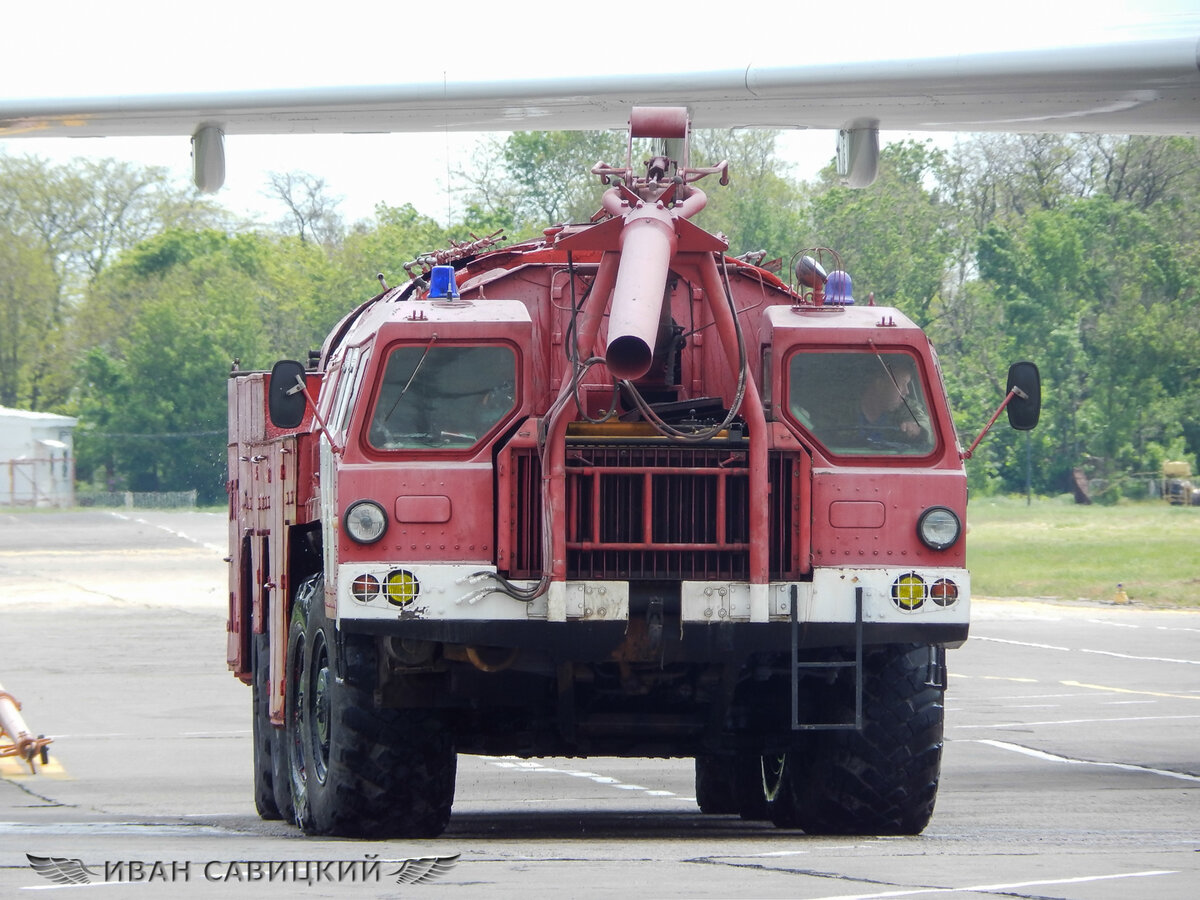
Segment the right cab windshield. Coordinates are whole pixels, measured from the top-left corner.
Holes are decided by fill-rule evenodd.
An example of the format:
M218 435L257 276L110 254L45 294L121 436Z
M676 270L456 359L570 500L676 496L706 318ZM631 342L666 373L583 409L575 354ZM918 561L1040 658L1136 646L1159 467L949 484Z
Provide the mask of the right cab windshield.
M790 415L830 452L836 455L926 456L934 450L937 441L930 419L926 392L915 357L905 352L835 352L799 350L792 355L788 364L787 403Z

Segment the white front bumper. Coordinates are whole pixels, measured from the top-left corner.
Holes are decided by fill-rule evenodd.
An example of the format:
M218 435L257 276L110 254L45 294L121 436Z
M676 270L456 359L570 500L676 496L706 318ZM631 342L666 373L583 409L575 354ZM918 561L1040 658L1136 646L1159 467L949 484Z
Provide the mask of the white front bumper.
M797 601L797 619L802 623L854 623L856 616L855 592L863 589L863 622L909 624L968 624L970 609L970 577L965 569L935 568L816 568L811 582L774 582L762 586L739 582L681 582L681 619L683 624L718 624L724 622L789 622L793 590ZM573 581L553 583L546 593L528 603L495 591L492 579L473 577L487 568L476 565L423 564L407 566L345 564L338 566L338 620L391 621L410 620L596 622L626 621L629 616L629 583L624 581ZM914 573L929 586L939 579L949 579L958 587L958 600L943 606L927 598L918 608L906 609L891 599L896 579ZM421 587L411 602L400 604L388 600L384 592L366 601L356 599L350 588L355 579L368 575L384 584L389 573L401 568L415 576ZM531 587L534 582L517 582L519 587Z

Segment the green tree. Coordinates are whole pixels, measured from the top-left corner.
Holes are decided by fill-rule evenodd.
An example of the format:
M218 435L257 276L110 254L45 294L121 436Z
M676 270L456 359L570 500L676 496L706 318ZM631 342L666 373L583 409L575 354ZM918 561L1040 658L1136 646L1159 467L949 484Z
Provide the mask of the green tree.
M168 232L131 251L98 280L92 298L96 332L90 349L82 355L77 469L80 477L140 491L197 489L205 502L215 502L222 495L226 425L226 382L232 361L239 358L246 368L265 366L270 360L268 325L275 313L269 275L273 244L265 238L208 232Z
M214 296L211 304L182 306L163 299L148 304L127 343L125 359L117 359L97 349L88 357L85 368L90 388L82 412L91 427L79 432L80 459L114 474L117 485L136 491L168 491L196 489L202 502L218 501L224 492L226 414L225 389L231 344L242 345L244 339L238 331L245 311Z
M227 215L191 188L181 189L171 183L166 168L146 167L112 159L77 159L65 164L54 164L38 157L0 155L0 216L14 232L35 240L48 255L64 291L63 298L76 293L122 251L167 228L188 228L223 223Z
M1145 460L1156 448L1173 444L1184 432L1200 397L1195 353L1200 347L1195 284L1196 258L1185 259L1164 249L1160 221L1130 204L1099 195L1033 214L1009 228L993 225L981 241L978 271L1004 309L1004 331L1011 351L1040 361L1047 392L1039 436L1043 488L1063 487L1070 471L1078 467L1119 491L1121 482L1130 475L1147 472Z
M957 220L955 208L944 198L940 180L947 167L946 153L929 145L908 141L888 145L881 152L876 184L861 190L838 186L832 168L826 169L811 207L812 245L833 247L854 279L855 296L864 300L873 293L878 304L898 307L923 327L942 314L943 289L955 257Z
M329 195L325 180L309 173L293 172L273 172L269 174L267 195L281 202L287 211L287 215L280 223L280 230L286 233L293 230L300 241L332 246L340 243L345 230L338 208L341 198Z
M771 130L705 130L692 133L691 156L693 165L715 166L724 161L729 163L730 184L723 187L715 176L710 176L696 185L706 192L708 204L696 221L708 231L724 233L730 242L730 252L735 255L765 250L768 258L782 258L785 263L800 249L803 238L807 197L800 184L792 178L790 168L777 156L776 147L779 132Z
M494 139L484 143L469 170L459 172L458 176L468 184L470 195L469 204L512 221L517 237L539 232L548 225L577 221L587 221L598 208L604 187L589 171L598 162L614 163L625 159L626 141L620 133L613 131L560 131L556 132L515 132L502 141Z
M377 275L382 274L389 285L396 285L407 279L405 266L424 254L447 247L454 232L442 226L433 219L419 212L410 203L396 208L380 203L376 208L376 228L353 234L347 238L344 252L340 258L340 266L354 278L348 286L351 298L363 299L372 295L378 290Z
M0 226L0 406L39 408L41 393L51 375L46 369L63 337L55 313L57 301L57 281L47 256L27 237L15 234L5 234Z
M5 302L28 308L42 330L37 340L27 344L16 401L35 409L64 408L69 400L73 378L71 367L80 350L70 342L72 319L89 283L122 251L168 226L190 227L223 219L221 211L190 189L181 190L172 185L163 168L138 166L110 159L80 159L57 166L37 157L0 155L0 216L5 237L21 248L23 272L31 266L52 276L51 292L42 274L33 279L11 277ZM12 293L23 283L31 292L28 296ZM32 260L32 252L41 255L40 264Z
M959 143L945 183L959 223L957 275L946 290L943 312L930 329L942 353L949 391L965 434L977 430L980 418L1002 393L1006 362L1027 357L1041 364L1046 392L1042 425L1030 437L996 430L967 468L974 489L1016 489L1023 483L1025 442L1033 449L1035 487L1040 490L1064 490L1075 468L1095 478L1097 491L1110 496L1145 488L1146 474L1155 470L1167 448L1196 447L1195 315L1198 228L1194 200L1200 192L1194 139L1045 135L978 137Z

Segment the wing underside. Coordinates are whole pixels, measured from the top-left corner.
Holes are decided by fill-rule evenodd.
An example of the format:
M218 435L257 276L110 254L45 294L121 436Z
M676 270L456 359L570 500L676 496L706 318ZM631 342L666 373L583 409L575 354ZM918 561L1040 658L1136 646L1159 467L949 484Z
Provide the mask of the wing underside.
M0 137L190 135L202 126L215 126L225 134L555 130L623 128L634 105L687 105L695 127L767 127L829 129L875 127L890 130L953 131L1037 131L1164 134L1200 134L1200 69L1196 37L1107 45L906 60L787 66L755 66L707 72L481 81L442 80L389 85L187 94L0 100Z
M0 138L191 135L194 181L204 191L217 191L225 179L224 136L232 134L283 134L567 130L623 128L635 106L685 106L695 128L765 127L837 130L839 173L847 184L863 188L875 178L879 130L1200 134L1200 40L1178 37L1116 44L900 60L794 65L749 65L735 69L664 74L629 74L476 81L450 79L400 84L209 93L0 100Z

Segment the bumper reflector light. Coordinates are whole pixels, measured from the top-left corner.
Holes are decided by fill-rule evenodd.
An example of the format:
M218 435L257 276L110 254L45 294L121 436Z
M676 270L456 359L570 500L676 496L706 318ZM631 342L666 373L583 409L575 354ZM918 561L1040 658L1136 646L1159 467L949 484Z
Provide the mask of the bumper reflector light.
M385 588L388 601L394 605L403 606L408 604L415 600L420 591L420 584L415 574L405 570L396 570L388 574Z
M918 609L923 605L927 597L926 585L923 579L915 573L907 573L897 578L893 584L891 594L893 602L902 610L910 611Z
M357 601L367 603L378 597L381 590L381 584L375 576L368 574L363 574L354 579L351 589L352 594Z
M943 578L934 582L930 589L930 597L937 606L947 607L956 603L959 597L959 589L956 583L948 579Z

